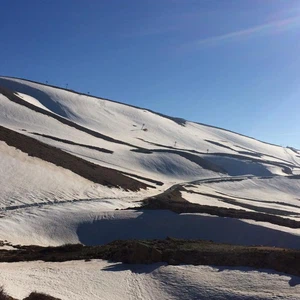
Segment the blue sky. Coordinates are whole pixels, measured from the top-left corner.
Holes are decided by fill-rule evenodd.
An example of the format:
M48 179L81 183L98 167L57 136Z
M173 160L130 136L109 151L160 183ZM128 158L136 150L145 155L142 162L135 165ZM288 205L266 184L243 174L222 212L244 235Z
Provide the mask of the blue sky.
M128 0L55 0L51 1L41 0L19 1L1 0L0 53L1 57L0 74L25 78L61 86L68 86L73 89L147 108L167 114L236 131L268 142L300 148L300 54L300 1L296 0Z

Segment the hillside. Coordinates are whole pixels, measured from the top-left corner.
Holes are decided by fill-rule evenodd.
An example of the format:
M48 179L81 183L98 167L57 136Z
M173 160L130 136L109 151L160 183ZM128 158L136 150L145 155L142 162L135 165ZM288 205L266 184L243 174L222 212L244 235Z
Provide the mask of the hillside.
M182 239L200 239L223 243L248 246L257 245L298 249L300 244L300 151L291 147L283 147L267 143L228 130L169 116L118 102L23 79L0 77L0 181L2 189L0 195L0 242L25 245L56 246L68 243L80 243L90 246L104 245L115 240L144 239L164 239L169 236ZM26 292L22 291L11 295L20 298ZM162 281L163 271L159 271L158 281ZM176 274L175 286L180 284ZM52 294L65 300L61 294Z

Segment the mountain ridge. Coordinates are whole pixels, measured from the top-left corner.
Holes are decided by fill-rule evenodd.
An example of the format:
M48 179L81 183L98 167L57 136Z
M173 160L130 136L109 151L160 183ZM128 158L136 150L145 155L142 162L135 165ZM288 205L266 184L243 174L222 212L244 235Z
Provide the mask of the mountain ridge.
M14 79L21 80L45 86L54 88L84 96L95 98L100 100L104 100L138 109L142 110L146 110L153 113L172 120L176 123L180 125L184 125L187 122L189 122L213 128L222 130L236 134L264 143L275 146L282 147L281 145L276 144L269 142L260 140L254 137L243 134L236 131L220 127L195 121L187 120L183 118L179 117L169 116L169 115L154 111L150 109L133 105L131 104L122 102L117 100L113 100L108 98L97 96L89 94L66 88L37 81L23 78L19 77L9 76L0 75L0 79ZM292 147L288 146L290 147L288 148L294 148Z

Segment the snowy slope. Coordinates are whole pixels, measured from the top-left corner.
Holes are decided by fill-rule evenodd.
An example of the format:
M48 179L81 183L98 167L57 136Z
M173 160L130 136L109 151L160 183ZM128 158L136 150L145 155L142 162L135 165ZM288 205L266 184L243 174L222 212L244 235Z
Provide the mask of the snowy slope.
M260 299L286 299L293 300L300 299L299 278L267 270L253 270L249 268L224 268L204 266L166 266L158 264L152 265L137 265L133 266L109 263L101 260L95 260L90 262L76 261L57 263L34 262L28 263L1 263L0 280L9 294L20 299L28 295L33 290L46 293L64 300L78 300L141 299L149 300L160 299L172 300L179 299Z
M201 157L212 160L222 167L224 165L226 171L226 159L235 158L245 161L258 163L273 174L282 174L282 166L286 166L292 171L299 172L300 162L299 156L291 149L268 144L228 131L187 121L178 123L173 120L147 110L133 107L127 105L85 95L24 80L1 77L0 85L21 93L23 101L38 107L42 110L50 110L54 115L58 115L94 132L113 138L116 142L100 139L73 129L50 117L45 120L45 116L21 105L11 103L6 99L1 100L1 123L16 130L26 130L27 134L38 133L60 138L81 141L90 145L99 145L115 152L112 157L97 153L81 153L82 149L68 149L74 153L92 159L100 164L104 162L119 168L129 168L133 166L136 171L145 172L152 172L152 177L157 171L153 165L154 153L150 154L139 153L139 155L130 151L136 147L161 151L165 150L174 163L168 170L158 171L159 175L163 176L167 171L167 176L180 178L184 180L202 176L200 170L195 171L190 174L189 169L195 170L196 166L184 168L186 162L178 158L178 154L170 153L170 150L182 150L196 154ZM160 151L154 163L156 165L165 164L169 166L170 162L165 159ZM223 154L217 162L215 154ZM44 138L44 142L53 143L53 140ZM62 143L58 146L67 149ZM124 156L129 160L124 162ZM31 98L26 98L23 94L27 95ZM38 135L34 138L42 139ZM32 98L36 99L35 104Z

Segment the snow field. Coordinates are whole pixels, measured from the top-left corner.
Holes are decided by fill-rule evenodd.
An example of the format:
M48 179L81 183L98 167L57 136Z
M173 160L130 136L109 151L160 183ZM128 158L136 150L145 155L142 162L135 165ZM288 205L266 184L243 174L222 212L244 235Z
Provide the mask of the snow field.
M293 300L300 299L300 279L296 277L274 272L269 270L256 271L249 268L223 268L207 266L166 266L161 264L149 265L136 265L132 266L121 264L115 264L100 260L94 260L89 262L79 261L74 261L59 263L34 262L26 263L0 263L0 281L10 295L20 299L26 296L33 290L46 293L64 300L84 300L88 299L95 300L101 299L106 300L113 299L117 300L136 299L150 300L161 299L243 299L288 299Z

